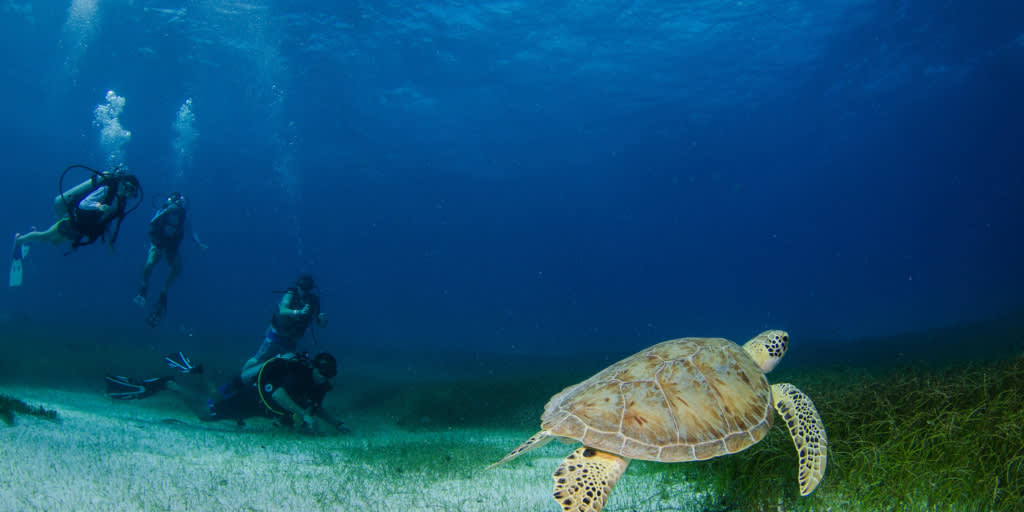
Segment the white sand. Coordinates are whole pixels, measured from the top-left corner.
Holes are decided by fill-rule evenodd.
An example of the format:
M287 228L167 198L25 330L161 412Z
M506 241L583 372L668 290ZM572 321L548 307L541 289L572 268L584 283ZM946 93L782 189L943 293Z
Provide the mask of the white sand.
M380 422L349 418L355 433L345 436L300 436L277 428L265 420L252 420L241 432L230 422L200 424L170 394L132 402L111 401L99 393L4 386L0 392L59 411L61 424L18 415L12 428L0 423L0 511L262 511L293 510L470 512L475 511L559 511L551 495L551 473L573 447L555 442L489 472L483 469L533 432L453 429L435 432L406 432ZM694 485L680 480L679 472L648 474L632 468L618 483L605 510L638 512L705 510L712 499ZM478 461L471 452L448 448L468 446L485 448ZM183 424L165 424L164 419L178 420Z

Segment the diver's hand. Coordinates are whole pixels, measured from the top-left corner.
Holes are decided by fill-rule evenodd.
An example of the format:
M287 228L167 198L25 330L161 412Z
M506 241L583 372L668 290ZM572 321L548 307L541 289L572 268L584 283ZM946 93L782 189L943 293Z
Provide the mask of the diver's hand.
M308 304L298 311L297 315L299 316L303 316L304 317L310 315L312 311L311 306Z
M309 433L314 432L315 420L312 416L304 412L302 413L294 413L292 416L293 423L296 429L300 431Z
M339 433L344 434L351 434L352 430L344 424L344 422L339 420L334 426L338 431Z
M325 313L319 313L317 317L317 322L318 326L322 328L327 326L327 317Z
M308 414L303 414L302 421L302 430L309 432L313 432L315 425L315 418Z

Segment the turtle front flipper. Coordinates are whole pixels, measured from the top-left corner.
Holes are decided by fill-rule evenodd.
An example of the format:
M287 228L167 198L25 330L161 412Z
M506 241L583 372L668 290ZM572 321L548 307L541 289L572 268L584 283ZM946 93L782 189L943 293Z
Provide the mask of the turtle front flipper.
M553 475L555 483L553 496L565 512L599 512L604 506L612 488L628 466L630 460L584 446L579 448L565 458Z
M532 436L500 460L488 466L486 469L491 469L515 458L529 451L544 445L552 439L552 435L546 430L542 430Z
M823 477L826 468L828 443L824 425L811 399L793 385L786 383L772 384L772 396L774 407L787 426L799 457L799 470L798 475L801 495L805 496L811 493L818 485Z

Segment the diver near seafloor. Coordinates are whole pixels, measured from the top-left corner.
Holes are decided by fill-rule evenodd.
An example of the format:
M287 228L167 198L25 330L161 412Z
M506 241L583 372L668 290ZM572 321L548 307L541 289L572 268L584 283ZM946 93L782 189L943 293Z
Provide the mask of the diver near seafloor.
M156 327L162 319L167 307L167 290L181 272L180 246L187 232L191 232L191 238L200 249L204 250L208 248L191 228L187 213L189 201L181 192L174 192L168 195L149 222L148 234L150 242L147 259L143 268L141 285L133 301L141 307L145 307L149 280L156 264L162 259L166 259L169 267L169 271L158 299L151 311L147 316L147 324L152 327Z
M278 420L283 426L293 426L305 432L316 432L316 417L343 433L352 432L343 422L332 415L321 405L325 396L333 387L329 381L337 375L337 361L330 353L322 352L311 358L306 354L289 353L276 356L261 364L254 382L246 384L237 376L219 388L213 397L184 388L176 382L175 377L139 378L109 375L105 377L107 387L106 394L111 398L125 400L146 398L164 390L175 392L193 411L201 421L236 420L240 426L246 418L265 417ZM202 375L202 365L196 365L182 352L165 357L166 364L183 375Z
M301 274L293 286L286 289L266 331L264 339L255 354L243 364L241 375L244 382L252 382L261 363L276 355L296 351L298 341L313 324L314 319L318 327L323 328L327 326L327 316L321 312L319 291L310 274Z
M112 249L117 239L121 223L126 216L137 208L142 200L141 186L137 177L120 168L105 173L82 165L71 165L60 174L59 185L60 193L54 198L54 207L59 220L44 231L33 230L24 234L16 234L14 238L9 285L13 287L22 285L22 259L27 255L29 243L48 242L55 245L64 242L70 242L72 251L101 239ZM91 173L90 177L69 190L64 190L64 180L71 170L83 169ZM128 201L132 198L138 198L137 202L129 208Z

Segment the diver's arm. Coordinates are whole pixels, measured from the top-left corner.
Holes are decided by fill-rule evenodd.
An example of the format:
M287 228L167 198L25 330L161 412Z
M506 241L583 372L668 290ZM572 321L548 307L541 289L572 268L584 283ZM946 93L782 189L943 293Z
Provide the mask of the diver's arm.
M208 249L208 246L201 241L197 233L193 231L192 234L192 239L198 247L204 251Z
M283 387L278 387L271 395L274 401L291 415L301 419L302 423L309 427L313 426L314 421L311 415L294 401Z
M321 406L316 409L314 413L315 415L336 428L338 430L342 432L350 432L350 429L345 425L343 421L333 416L325 409Z
M300 316L304 314L302 309L292 309L291 304L295 296L295 291L289 290L283 296L279 304L279 314L285 316Z
M279 387L273 391L271 395L275 402L289 413L292 414L305 415L307 412L294 401L283 387Z
M195 232L190 219L186 219L186 224L185 228L186 232L191 232L191 237L193 241L200 249L204 251L208 249L208 246L202 242L197 233Z
M111 254L114 250L114 246L116 239L116 235L120 226L120 220L116 219L116 215L120 207L118 201L122 200L118 197L115 197L111 205L102 205L100 222L104 223L104 230L103 239ZM115 221L117 225L115 228Z
M101 202L107 193L107 186L101 186L81 200L78 205L78 208L84 210L90 210L103 212L107 211L111 207Z

